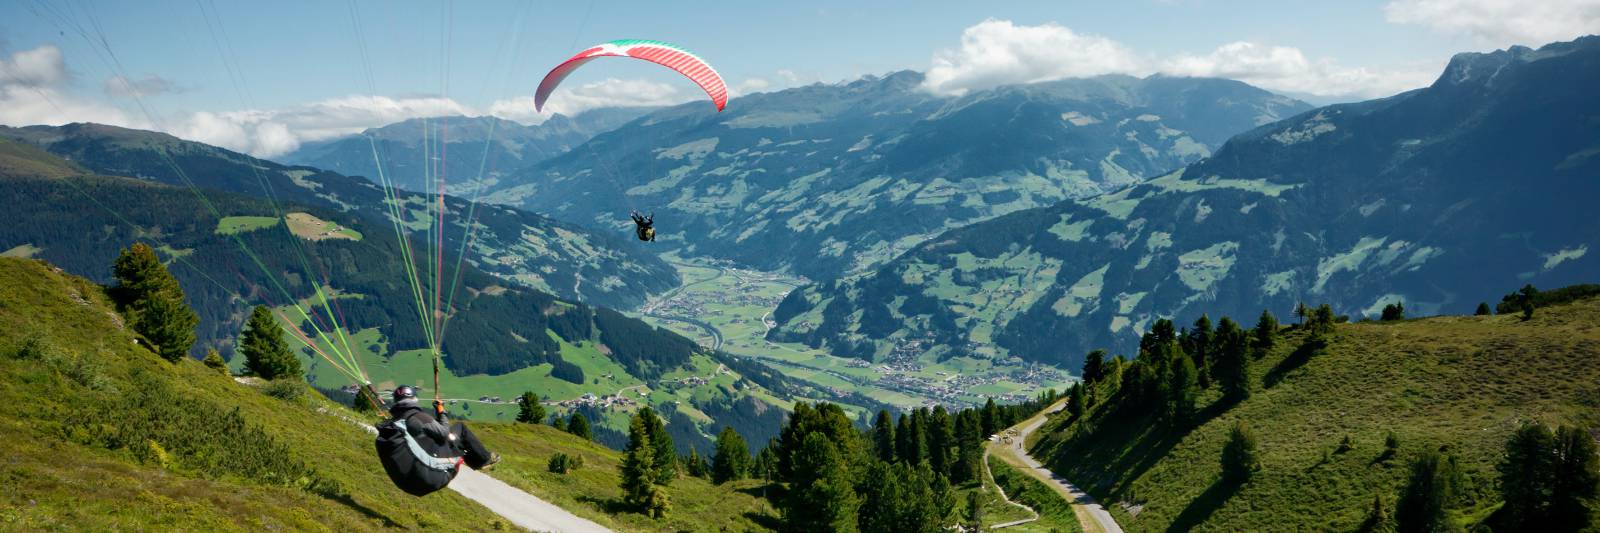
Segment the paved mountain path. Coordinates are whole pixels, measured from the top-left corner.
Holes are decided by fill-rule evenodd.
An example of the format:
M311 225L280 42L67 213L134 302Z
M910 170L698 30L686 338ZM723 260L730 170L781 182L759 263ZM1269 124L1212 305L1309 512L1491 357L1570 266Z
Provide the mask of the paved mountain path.
M1062 477L1051 472L1029 454L1025 445L1028 436L1043 426L1048 419L1047 415L1060 412L1065 404L1063 400L1027 420L1002 432L998 441L991 442L989 446L995 455L1026 474L1043 482L1071 503L1075 514L1086 533L1123 533L1107 510L1086 493Z
M448 487L467 498L477 502L517 526L528 530L568 533L599 533L612 531L606 528L477 471L464 467Z

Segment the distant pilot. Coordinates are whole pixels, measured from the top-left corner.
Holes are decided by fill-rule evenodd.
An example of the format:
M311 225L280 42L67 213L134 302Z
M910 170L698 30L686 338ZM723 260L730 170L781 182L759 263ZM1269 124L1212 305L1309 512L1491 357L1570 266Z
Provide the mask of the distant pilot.
M631 217L636 225L636 234L639 240L651 242L655 241L655 231L653 227L653 212L648 215L642 215L636 211L631 211Z

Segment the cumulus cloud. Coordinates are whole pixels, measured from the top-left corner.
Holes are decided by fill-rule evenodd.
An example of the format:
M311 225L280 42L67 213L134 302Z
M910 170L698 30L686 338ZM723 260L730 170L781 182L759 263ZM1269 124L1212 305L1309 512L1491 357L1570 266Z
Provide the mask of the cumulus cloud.
M144 126L144 122L131 120L120 110L97 102L79 99L64 91L70 76L59 48L51 45L44 45L33 49L13 53L6 57L0 57L0 124L21 126L38 124L57 125L75 122L93 122L134 127Z
M104 90L108 95L126 98L142 98L167 93L180 92L179 88L172 82L158 76L150 75L137 79L130 79L121 75L114 75L104 81Z
M937 93L960 95L972 90L1010 84L1017 84L1118 73L1131 74L1147 73L1145 62L1122 44L1104 37L1077 33L1068 28L1052 23L1036 26L1019 26L1007 20L989 19L963 30L960 48L937 51L926 76L926 86Z
M1342 66L1330 60L1310 60L1297 48L1282 46L1270 46L1247 42L1235 42L1223 45L1205 55L1179 55L1163 62L1160 72L1176 76L1212 77L1233 79L1271 90L1327 97L1354 96L1366 98L1390 95L1431 83L1437 69L1378 69Z
M1247 42L1227 43L1205 54L1182 54L1165 58L1143 55L1118 42L1105 37L1083 34L1053 23L1022 27L1009 21L989 19L963 30L960 47L935 53L924 86L935 93L953 95L1010 84L1020 84L1108 74L1143 76L1155 73L1177 76L1199 76L1235 79L1271 90L1334 98L1364 98L1388 95L1428 84L1438 70L1431 68L1403 68L1383 69L1343 66L1330 59L1310 59L1298 48Z
M1422 25L1444 33L1468 35L1486 44L1501 46L1519 44L1536 47L1550 42L1568 40L1584 35L1600 33L1600 0L1392 0L1383 7L1388 22Z
M623 106L661 106L674 105L706 96L696 88L681 91L676 85L644 80L626 80L609 78L575 86L563 85L548 99L542 113L535 110L533 96L525 96L495 101L490 105L489 114L498 117L533 124L541 123L556 113L570 116L592 109Z
M354 95L274 110L253 110L193 113L170 125L171 133L179 137L263 157L272 157L293 151L303 143L357 133L367 129L413 118L477 114L473 109L448 98L429 96L398 98L384 96Z

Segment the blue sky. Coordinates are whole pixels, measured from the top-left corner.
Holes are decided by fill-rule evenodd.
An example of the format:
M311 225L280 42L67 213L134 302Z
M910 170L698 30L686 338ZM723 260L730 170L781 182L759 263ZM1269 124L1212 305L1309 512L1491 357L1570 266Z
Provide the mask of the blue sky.
M1485 51L1518 43L1535 46L1600 31L1600 0L1362 0L1341 2L1180 0L981 2L539 2L306 2L19 0L0 3L0 125L91 120L167 130L185 137L270 156L305 142L415 116L449 113L494 114L529 123L542 120L526 101L545 70L587 44L617 38L654 38L682 44L712 62L738 94L905 69L929 72L929 91L952 94L999 85L1107 73L1225 76L1316 101L1352 100L1380 96L1427 84L1455 51ZM630 61L595 62L571 77L551 101L555 111L568 113L603 105L675 103L699 96L697 90L656 66Z

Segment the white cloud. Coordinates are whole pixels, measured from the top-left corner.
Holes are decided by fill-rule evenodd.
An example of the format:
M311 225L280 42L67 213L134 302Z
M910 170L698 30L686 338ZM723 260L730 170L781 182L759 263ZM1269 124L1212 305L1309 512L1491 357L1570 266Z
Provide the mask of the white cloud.
M453 115L476 115L474 110L449 98L429 97L394 98L385 96L354 95L275 110L254 110L191 113L170 126L170 132L176 136L262 157L272 157L292 151L302 143L357 133L369 128L381 126L413 118Z
M74 122L93 122L134 127L144 126L144 122L131 120L120 110L97 102L79 99L67 93L63 89L70 77L59 49L49 44L34 49L16 52L7 57L0 57L0 124L21 126L38 124L59 125Z
M121 75L114 75L104 81L104 90L108 95L126 98L142 98L172 92L180 92L179 88L172 82L158 76L148 75L139 79L130 79Z
M1355 96L1365 98L1385 96L1427 85L1436 75L1438 69L1376 69L1342 66L1329 59L1313 61L1297 48L1282 46L1270 46L1247 42L1235 42L1223 45L1205 55L1180 55L1164 61L1160 69L1161 73L1178 76L1212 77L1233 79L1271 90L1327 97Z
M1310 59L1298 48L1247 42L1227 43L1205 54L1181 54L1163 59L1140 54L1118 42L1104 37L1082 34L1053 23L1036 26L1018 26L1009 21L989 19L963 30L960 48L939 51L934 55L924 86L935 93L957 95L1008 84L1020 84L1108 74L1198 76L1235 79L1270 90L1333 98L1367 98L1388 95L1429 84L1439 70L1433 66L1377 69L1341 65L1330 59Z
M1145 62L1122 44L1104 37L1077 33L1068 28L1052 23L1036 26L1018 26L1007 20L989 19L963 30L960 48L938 51L926 76L926 87L938 93L959 95L971 90L1006 85L1117 73L1130 74L1148 73Z
M556 113L571 116L592 109L623 106L660 106L675 105L698 98L706 98L698 89L691 91L681 90L672 84L642 80L626 80L609 78L576 86L563 85L548 99L542 113L535 110L533 96L525 96L495 101L490 106L488 114L498 117L533 124L541 123Z
M67 80L68 74L60 49L52 45L44 45L33 49L14 53L8 58L0 59L0 84L33 87L48 87L60 85Z
M1492 46L1524 45L1537 47L1550 42L1568 40L1584 35L1600 33L1600 0L1392 0L1383 7L1388 22L1422 25L1444 33L1468 35Z

